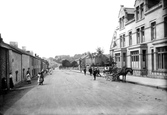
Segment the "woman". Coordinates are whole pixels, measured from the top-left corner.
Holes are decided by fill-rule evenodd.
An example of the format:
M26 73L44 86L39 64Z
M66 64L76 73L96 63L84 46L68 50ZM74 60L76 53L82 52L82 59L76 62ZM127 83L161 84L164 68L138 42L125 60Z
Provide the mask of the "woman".
M27 83L30 84L31 84L31 80L30 73L28 70L26 75L27 79Z
M10 84L10 89L13 89L14 86L13 79L11 71L9 74Z

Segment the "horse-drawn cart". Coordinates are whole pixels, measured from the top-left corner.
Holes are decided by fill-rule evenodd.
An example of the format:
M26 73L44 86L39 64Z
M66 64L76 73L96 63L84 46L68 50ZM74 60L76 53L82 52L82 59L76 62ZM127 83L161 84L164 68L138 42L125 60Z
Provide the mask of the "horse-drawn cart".
M107 79L105 80L116 81L120 81L120 77L118 76L122 75L122 79L125 83L126 79L126 76L129 71L132 75L133 73L133 72L132 68L129 68L125 67L121 68L113 67L115 68L110 68L108 71L104 71L102 72L106 74L105 78Z

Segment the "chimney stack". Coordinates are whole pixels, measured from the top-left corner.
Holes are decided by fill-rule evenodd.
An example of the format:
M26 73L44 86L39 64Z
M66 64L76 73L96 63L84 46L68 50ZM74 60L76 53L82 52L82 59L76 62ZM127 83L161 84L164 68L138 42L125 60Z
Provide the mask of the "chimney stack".
M3 38L1 38L1 33L0 35L0 43L3 42Z
M121 5L121 7L124 7L124 5Z
M25 51L26 51L26 46L22 46L22 50Z
M12 46L18 48L18 42L15 42L11 41L10 44Z

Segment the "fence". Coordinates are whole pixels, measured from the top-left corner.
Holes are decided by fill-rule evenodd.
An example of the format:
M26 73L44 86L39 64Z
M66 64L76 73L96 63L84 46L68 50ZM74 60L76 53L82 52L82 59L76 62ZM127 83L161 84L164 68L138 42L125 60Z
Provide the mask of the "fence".
M157 78L167 79L167 53L166 49L162 50L156 50L159 52L154 52L152 49L152 52L146 54L146 50L143 50L141 53L143 54L139 54L139 51L132 51L131 50L130 55L124 55L127 53L123 53L122 57L121 54L122 53L115 53L115 57L113 57L116 62L116 66L119 68L122 68L123 66L130 67L134 70L133 74L139 76Z

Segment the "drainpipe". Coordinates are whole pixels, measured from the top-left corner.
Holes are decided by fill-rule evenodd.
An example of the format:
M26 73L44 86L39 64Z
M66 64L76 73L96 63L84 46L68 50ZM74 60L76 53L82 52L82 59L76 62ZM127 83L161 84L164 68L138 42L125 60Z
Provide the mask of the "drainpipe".
M22 65L22 55L21 53L21 82L23 82L23 75L22 74L23 74L22 70L23 72Z

